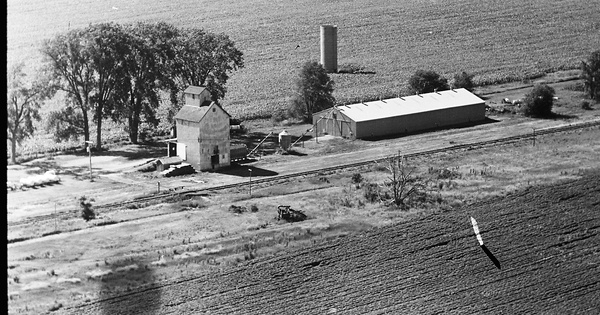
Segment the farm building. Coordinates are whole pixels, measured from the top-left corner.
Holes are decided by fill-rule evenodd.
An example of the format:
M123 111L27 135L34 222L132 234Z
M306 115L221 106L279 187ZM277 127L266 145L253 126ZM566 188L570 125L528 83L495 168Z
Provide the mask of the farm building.
M485 120L485 102L481 99L467 90L462 88L457 89L361 103L334 107L313 114L313 124L318 134L325 134L355 139L360 139L412 133L425 130L471 123Z
M210 92L204 87L190 86L184 92L185 104L175 117L177 141L169 143L169 156L177 155L184 161L192 165L198 171L218 169L230 165L230 115L219 105L211 100Z

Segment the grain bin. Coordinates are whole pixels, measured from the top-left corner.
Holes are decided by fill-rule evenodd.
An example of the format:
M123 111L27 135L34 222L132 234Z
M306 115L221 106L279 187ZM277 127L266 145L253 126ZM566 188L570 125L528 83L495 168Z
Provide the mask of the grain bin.
M337 62L337 25L321 25L320 31L321 37L320 45L321 51L321 63L326 71L330 73L336 73L338 65Z
M291 135L285 130L284 130L280 133L279 134L279 143L282 150L287 151L291 146Z

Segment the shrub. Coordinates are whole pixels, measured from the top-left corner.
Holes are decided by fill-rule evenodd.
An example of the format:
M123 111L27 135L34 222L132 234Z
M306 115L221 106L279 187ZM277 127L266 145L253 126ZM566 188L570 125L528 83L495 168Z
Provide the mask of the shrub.
M352 183L356 184L360 184L363 180L363 178L361 174L359 173L354 173L351 178L352 182Z
M591 105L589 101L582 101L580 106L581 106L582 109L587 110L592 110L593 108L592 109Z
M81 213L82 218L87 222L96 218L96 214L94 210L92 208L92 204L95 200L93 198L89 198L85 196L81 196L79 199L79 204L82 210Z
M378 202L381 200L380 193L381 191L380 186L374 183L369 183L363 186L363 195L365 199L369 202L373 203Z
M428 70L417 70L409 79L408 83L410 92L413 93L426 93L433 92L436 90L448 90L449 86L447 80L435 72Z
M281 109L281 108L274 111L271 116L271 122L274 123L278 123L288 118L289 117L288 112L286 109Z
M473 79L473 75L471 75L463 71L462 73L454 75L453 87L456 88L464 88L470 91L472 91L474 86L474 84L472 80Z
M257 204L252 204L250 208L251 212L258 212L259 210L257 206L255 205Z
M587 62L582 61L581 68L581 77L584 81L585 89L589 94L590 98L600 103L600 49L592 53L589 57Z
M522 111L525 116L536 117L549 117L552 113L553 99L555 92L553 88L545 84L538 84L527 94L524 100L524 103L522 107Z

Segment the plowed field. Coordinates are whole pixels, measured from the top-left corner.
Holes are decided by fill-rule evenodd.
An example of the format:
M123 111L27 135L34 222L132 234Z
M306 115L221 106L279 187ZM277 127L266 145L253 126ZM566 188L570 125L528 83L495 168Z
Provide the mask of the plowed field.
M254 260L235 268L224 268L221 272L161 284L145 291L58 311L62 313L85 314L324 314L332 313L347 314L439 314L506 313L597 314L600 309L600 171L595 171L578 180L549 186L537 187L502 198L476 204L449 212L442 212L357 235L353 235L274 257ZM473 233L469 216L477 219L485 245L500 263L501 269L497 268L480 247Z

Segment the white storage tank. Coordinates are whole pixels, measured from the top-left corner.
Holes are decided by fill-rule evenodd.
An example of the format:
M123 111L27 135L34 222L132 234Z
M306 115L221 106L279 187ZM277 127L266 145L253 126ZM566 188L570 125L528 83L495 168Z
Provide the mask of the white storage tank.
M280 133L279 134L279 143L281 148L285 151L289 150L289 149L291 146L291 135L285 130L284 130Z
M336 73L338 68L337 59L337 25L321 25L320 31L321 37L320 45L321 51L321 63L325 70L330 73Z

